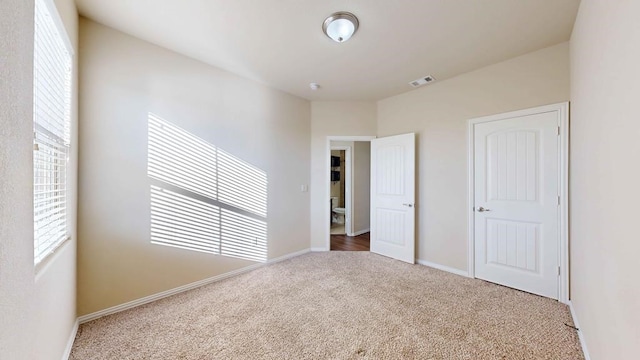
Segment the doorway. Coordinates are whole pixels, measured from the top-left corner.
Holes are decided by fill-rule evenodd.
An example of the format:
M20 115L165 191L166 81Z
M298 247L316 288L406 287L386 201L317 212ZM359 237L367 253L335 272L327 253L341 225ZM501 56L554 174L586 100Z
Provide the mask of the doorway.
M369 167L361 165L362 170L368 172L362 186L358 185L357 176L358 154L352 162L347 155L346 164L348 160L352 164L345 169L345 174L350 171L357 175L350 177L351 181L346 182L345 188L354 190L347 197L345 229L347 237L353 237L370 233L369 239L361 239L369 242L369 250L374 253L414 264L415 261L415 133L409 133L380 138L370 137L351 138L347 137L328 137L326 149L327 183L326 193L327 215L327 249L332 249L330 230L332 212L330 195L331 169L331 149L333 141L354 141L352 154L356 153L358 141L366 141L368 146ZM361 191L363 198L367 198L367 206L359 205L358 189L365 190L368 186L368 191ZM359 217L366 217L368 228L364 229L362 225L358 225ZM370 211L358 211L358 208L366 210ZM342 144L333 143L334 147Z
M370 223L370 137L331 137L328 141L329 154L328 188L329 188L327 201L329 213L329 224L328 248L333 251L369 251L370 247L369 239Z
M568 301L567 167L568 141L568 103L563 103L490 116L471 120L469 124L469 182L470 203L469 226L469 273L474 277L565 302Z

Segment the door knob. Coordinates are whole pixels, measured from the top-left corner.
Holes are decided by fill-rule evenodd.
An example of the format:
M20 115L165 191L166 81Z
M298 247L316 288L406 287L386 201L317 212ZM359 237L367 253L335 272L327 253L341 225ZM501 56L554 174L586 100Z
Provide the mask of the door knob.
M413 207L413 204L408 203L404 203L401 205L409 207Z
M482 207L477 208L477 211L479 212L492 211L489 209L485 208L481 206Z

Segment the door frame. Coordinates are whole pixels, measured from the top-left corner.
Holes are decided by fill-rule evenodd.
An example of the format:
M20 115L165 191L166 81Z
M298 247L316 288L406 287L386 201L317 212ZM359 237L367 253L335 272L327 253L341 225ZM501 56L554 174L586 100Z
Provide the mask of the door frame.
M569 142L569 102L564 102L516 111L475 118L468 120L468 203L468 276L475 279L475 217L474 213L475 191L475 173L474 169L475 155L475 131L475 124L504 120L511 118L550 112L557 112L558 116L559 141L558 145L559 163L559 176L558 180L559 190L558 236L559 256L558 262L560 269L558 285L558 302L569 304L569 267L568 202Z
M324 197L323 197L325 205L323 206L325 209L323 218L325 233L325 241L326 251L331 251L330 231L331 221L330 194L331 177L330 179L331 163L331 141L351 141L355 142L359 141L362 142L366 141L370 142L371 140L376 138L376 136L327 136L325 147L325 157L324 168L325 178ZM346 210L351 215L351 209ZM351 194L353 194L353 187L351 187ZM350 221L350 225L352 226L353 221ZM353 162L351 160L351 166L353 166ZM345 233L347 229L345 225Z

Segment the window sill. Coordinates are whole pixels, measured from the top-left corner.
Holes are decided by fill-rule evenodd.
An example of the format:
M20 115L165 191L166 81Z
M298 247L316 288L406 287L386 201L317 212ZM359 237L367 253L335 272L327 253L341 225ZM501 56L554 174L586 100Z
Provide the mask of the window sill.
M44 273L46 268L55 260L62 251L63 247L72 242L71 241L71 235L61 242L39 262L35 266L35 276L36 282L43 272Z

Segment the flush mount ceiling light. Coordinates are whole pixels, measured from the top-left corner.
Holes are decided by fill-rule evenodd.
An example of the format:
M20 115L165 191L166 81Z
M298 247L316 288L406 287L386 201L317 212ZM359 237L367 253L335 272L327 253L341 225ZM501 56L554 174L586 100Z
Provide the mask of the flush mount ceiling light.
M348 12L336 12L326 18L323 24L323 31L328 37L337 42L343 42L349 40L357 30L359 25L359 22L356 16Z

